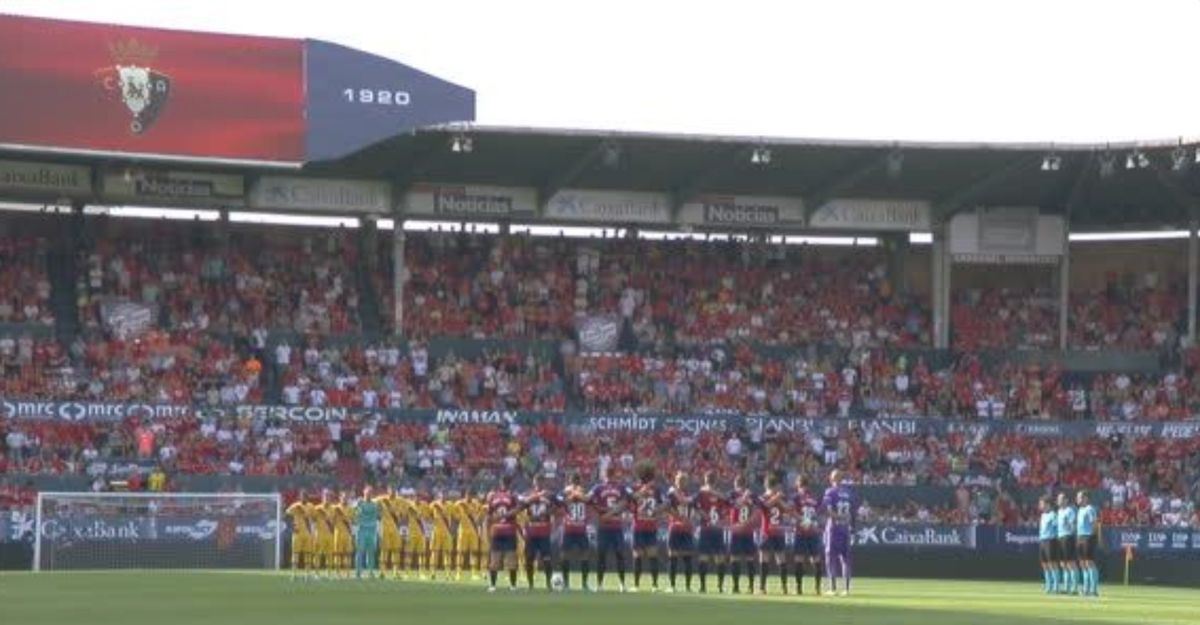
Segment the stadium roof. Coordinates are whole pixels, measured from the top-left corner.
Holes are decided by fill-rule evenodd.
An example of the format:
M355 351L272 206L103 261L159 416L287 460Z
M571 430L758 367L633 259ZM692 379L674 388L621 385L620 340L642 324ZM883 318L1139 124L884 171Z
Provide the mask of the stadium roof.
M534 186L545 199L561 188L619 189L668 192L677 205L700 193L801 197L809 207L835 197L930 200L938 218L964 208L979 206L1039 206L1044 212L1069 214L1073 230L1121 227L1157 228L1182 225L1200 214L1200 182L1195 143L1171 142L1093 145L928 143L813 140L494 127L447 127L420 129L374 145L337 162L311 164L305 169L315 174L390 179L401 187L417 182ZM449 148L456 137L470 137L471 151L454 151ZM756 149L770 150L769 163L751 162ZM1057 170L1047 170L1047 158L1059 160ZM1186 166L1176 171L1176 158ZM1104 176L1106 160L1112 170Z

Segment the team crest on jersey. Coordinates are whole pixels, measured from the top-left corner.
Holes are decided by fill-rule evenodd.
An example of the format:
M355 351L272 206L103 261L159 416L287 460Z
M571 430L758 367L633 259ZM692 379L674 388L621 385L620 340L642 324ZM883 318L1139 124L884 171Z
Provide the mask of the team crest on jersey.
M140 135L148 131L160 116L170 97L172 86L171 77L150 66L158 56L158 47L142 43L135 39L108 44L113 64L95 71L96 80L106 96L117 101L126 108L132 117L129 128L131 134Z

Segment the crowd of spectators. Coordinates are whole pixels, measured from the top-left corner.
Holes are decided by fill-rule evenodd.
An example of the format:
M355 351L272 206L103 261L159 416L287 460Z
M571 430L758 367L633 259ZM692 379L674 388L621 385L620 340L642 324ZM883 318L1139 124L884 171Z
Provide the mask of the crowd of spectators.
M813 248L689 242L654 243L616 240L599 248L589 262L580 261L577 274L587 281L589 314L616 314L631 327L639 345L689 348L740 341L783 346L818 344L851 347L911 347L929 343L929 314L916 298L897 294L888 278L884 256L874 251L851 254L831 253Z
M1187 307L1186 278L1178 273L1163 275L1156 271L1149 271L1142 274L1109 272L1103 287L1092 290L1077 290L1072 292L1070 301L1068 345L1076 349L1099 350L1171 350L1180 345L1180 336L1185 336Z
M868 428L843 431L782 432L755 430L692 432L670 428L653 432L601 431L559 422L446 424L388 421L377 417L324 423L292 423L216 414L144 423L133 417L114 423L0 422L0 469L6 474L84 475L97 482L105 479L140 480L154 467L170 475L274 476L306 475L432 488L461 488L490 483L504 473L522 479L537 475L557 484L576 471L590 481L611 468L628 477L647 464L663 477L682 471L697 477L711 470L721 483L730 483L735 475L781 474L789 483L801 474L819 482L831 468L840 468L869 493L872 487L939 487L954 491L953 499L911 501L899 506L892 496L873 512L886 519L1019 523L1034 519L1031 493L1088 489L1101 495L1106 523L1194 526L1200 493L1200 440L1123 436L1066 439L1011 433L952 432L939 435L908 435Z
M14 340L11 336L0 336L0 361L4 374L0 382L0 395L23 400L73 400L210 405L263 402L263 388L261 384L262 362L251 354L243 354L224 341L206 334L150 330L135 339L110 338L90 341L78 336L65 350L55 339L35 339L26 334Z
M405 249L405 299L404 328L407 335L423 338L450 336L478 338L537 338L560 339L568 336L574 327L576 306L576 283L571 271L571 256L578 250L566 241L523 237L501 237L467 234L431 233L421 237L409 237ZM390 295L382 299L385 318L391 315L392 299ZM390 257L390 249L380 250L385 259Z
M0 237L0 324L17 323L37 324L50 327L55 320L51 304L51 285L48 275L48 241L45 237L25 236Z
M791 346L823 342L848 347L879 346L916 346L928 343L928 311L914 298L894 293L881 255L870 252L833 256L814 249L692 242L654 242L612 239L578 241L456 233L439 233L408 238L405 251L405 329L410 335L488 338L565 338L573 332L577 315L610 315L618 318L639 345L692 347L734 341ZM384 316L391 315L392 300L383 298ZM389 250L380 250L384 266Z
M301 333L342 334L359 329L359 298L355 284L357 250L348 231L304 231L296 233L251 229L233 229L221 235L203 225L121 224L121 231L98 237L78 254L79 315L86 329L104 330L101 304L112 300L133 302L151 308L159 326L170 331L212 331L247 337L258 329L285 329Z
M1058 302L1052 291L1046 289L1024 290L1019 289L970 288L955 290L951 310L952 343L956 349L973 352L1008 349L1029 350L1052 350L1058 346Z
M812 351L782 356L758 352L744 344L732 350L721 347L680 353L670 359L656 355L611 353L571 355L564 362L582 409L589 412L664 412L681 411L833 417L869 415L920 416L977 419L1108 420L1187 420L1200 409L1200 370L1190 364L1155 374L1108 373L1066 374L1059 366L1006 360L989 360L967 353L934 365L919 353L855 350L820 355Z
M471 357L448 352L437 358L431 356L427 344L417 341L402 348L398 343L322 345L311 338L303 348L283 341L274 346L274 363L282 378L282 403L290 405L358 407L367 409L448 408L511 410L562 411L566 405L565 391L560 376L551 363L532 352L524 353L516 349L483 350Z
M1101 287L1072 289L1069 299L1067 346L1072 349L1095 351L1106 350L1137 350L1174 351L1184 346L1180 339L1185 336L1187 307L1186 282L1181 275L1161 276L1158 272L1150 271L1145 273L1107 274ZM1003 350L1053 350L1058 348L1058 295L1049 289L985 288L955 289L951 313L951 324L954 348L965 351Z
M864 510L871 518L971 522L989 519L1028 520L1030 509L1007 494L1012 489L1089 488L1107 492L1106 523L1196 524L1198 442L1141 438L1063 440L1010 434L909 436L868 431L841 436L763 432L591 432L574 423L434 425L388 421L375 412L391 408L542 412L764 414L827 417L886 415L978 419L1177 420L1200 414L1200 351L1184 350L1178 364L1157 373L1080 373L984 353L996 349L1049 350L1057 345L1057 300L1051 291L967 288L956 291L952 305L953 355L930 352L930 316L921 296L897 291L879 251L833 252L806 247L444 234L408 236L403 274L405 343L361 336L360 258L354 237L344 231L279 231L152 223L98 229L76 260L80 334L63 343L27 329L0 335L0 397L224 406L266 403L367 409L361 419L315 424L281 423L213 411L168 421L81 422L0 420L0 475L22 473L141 479L150 466L172 475L349 475L374 480L469 484L507 473L560 480L571 472L654 464L661 474L715 472L724 482L742 472L818 475L834 465L849 470L861 485L946 486L968 493L940 506L916 502ZM1069 344L1080 349L1175 349L1187 301L1177 276L1111 276L1103 288L1072 293ZM54 324L45 240L38 237L0 237L0 323ZM616 319L619 351L583 353L574 329L581 315ZM385 328L394 316L389 241L366 266ZM150 324L131 330L106 318L106 305L116 302L150 310ZM462 349L430 348L444 337L523 340ZM563 349L548 355L522 339L542 339Z

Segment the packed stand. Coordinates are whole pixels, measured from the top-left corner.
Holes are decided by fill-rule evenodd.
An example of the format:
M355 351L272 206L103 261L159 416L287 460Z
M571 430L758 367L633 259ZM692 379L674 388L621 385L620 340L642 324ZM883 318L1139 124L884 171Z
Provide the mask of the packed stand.
M181 226L157 223L132 226L123 223L121 233L97 236L91 248L80 253L79 316L88 330L99 331L105 328L101 305L105 301L128 301L148 306L156 313L157 323L163 330L219 332L247 338L257 330L281 328L299 332L342 334L358 328L358 296L353 278L357 253L349 233L342 231L307 232L299 237L293 232L235 228L221 236L212 225Z
M577 471L591 481L610 468L631 476L641 466L652 465L660 477L683 471L696 477L711 470L723 484L740 475L781 474L789 483L800 474L816 479L839 467L865 488L886 486L894 496L864 511L882 518L936 522L1020 524L1036 518L1032 506L1020 504L1017 494L1084 489L1101 492L1106 525L1133 524L1199 528L1196 503L1200 498L1200 440L1122 436L1065 439L1012 433L953 432L940 435L906 435L865 428L838 435L828 432L791 433L757 430L691 432L670 428L652 432L597 432L586 427L553 422L455 425L387 421L375 415L356 420L301 424L234 416L207 415L166 422L139 422L136 418L109 424L7 421L0 423L0 464L6 473L85 474L98 483L117 477L149 489L145 475L153 470L169 475L281 475L344 476L347 463L356 467L353 479L430 488L492 483L502 474L525 479L536 474L556 483ZM950 500L898 502L905 486L950 488Z
M45 237L18 236L14 237L0 237L0 324L34 324L52 326L55 320L51 304L51 285L47 271L48 242Z
M410 334L424 337L441 335L483 338L564 338L573 332L576 315L613 315L628 323L639 344L652 346L663 342L687 347L738 340L784 345L827 343L845 346L914 346L928 343L928 312L917 301L895 295L878 254L837 255L810 249L723 244L596 239L576 241L457 233L410 236L406 242L405 327ZM389 245L381 245L381 264L388 262ZM384 314L391 314L391 300L383 299Z
M1157 272L1151 271L1140 275L1110 273L1101 289L1072 291L1070 304L1068 345L1074 349L1102 350L1173 350L1181 345L1181 338L1186 335L1187 293L1185 276L1174 274L1162 276Z
M813 248L730 243L611 241L597 244L593 255L580 254L577 277L586 282L589 313L616 314L630 326L639 346L692 348L745 340L766 345L798 346L816 344L853 348L872 347L912 347L929 344L929 311L914 298L897 295L889 281L882 254L857 250L852 255Z
M198 333L173 333L151 330L135 339L84 340L81 336L65 349L55 340L38 340L26 335L14 340L11 336L0 336L0 361L4 374L0 382L0 396L24 400L71 400L105 402L141 402L173 404L220 405L261 402L264 396L261 382L262 362L252 354L243 354L222 340Z
M1199 369L1191 365L1159 374L1104 373L1098 374L1068 374L1055 365L1001 361L988 364L980 357L968 353L935 366L919 353L854 350L821 355L811 351L787 357L756 351L744 344L732 349L721 347L679 353L673 358L639 354L569 354L564 361L580 409L590 413L656 413L685 412L834 417L883 415L983 419L1095 420L1187 420L1200 409Z
M407 335L425 339L441 336L481 338L523 338L560 339L568 336L574 327L575 282L570 269L573 248L567 241L516 236L504 237L458 233L432 234L409 237L405 250L405 287L404 328ZM382 289L385 295L380 298L385 319L392 319L393 300L389 289ZM390 251L387 245L381 247L381 264L389 264Z
M1109 275L1103 287L1071 290L1068 304L1068 348L1084 350L1146 350L1173 351L1182 346L1181 339L1185 335L1187 310L1186 283L1179 275L1161 279L1155 271L1142 275ZM1058 329L1058 295L1048 289L969 288L956 291L951 313L953 345L958 351L1015 350L1056 350L1059 344Z
M517 350L484 351L475 357L459 356L451 352L434 359L425 343L415 342L402 349L398 343L324 345L310 338L303 347L281 342L274 347L275 365L282 378L282 402L289 405L356 407L369 409L456 408L499 410L562 411L566 403L563 385L558 373L550 362Z
M1047 289L969 288L954 291L951 309L952 344L956 349L972 352L1009 349L1028 350L1055 350L1058 344L1058 301L1053 292Z

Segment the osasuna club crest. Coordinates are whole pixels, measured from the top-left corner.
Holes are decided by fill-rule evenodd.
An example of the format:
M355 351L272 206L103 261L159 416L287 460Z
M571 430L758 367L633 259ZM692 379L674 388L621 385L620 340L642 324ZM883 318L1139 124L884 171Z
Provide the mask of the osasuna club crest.
M107 96L121 103L133 115L129 126L131 134L140 135L149 130L166 106L171 92L171 78L151 66L158 54L158 48L140 42L135 39L108 44L114 65L96 70L95 75L100 86Z

